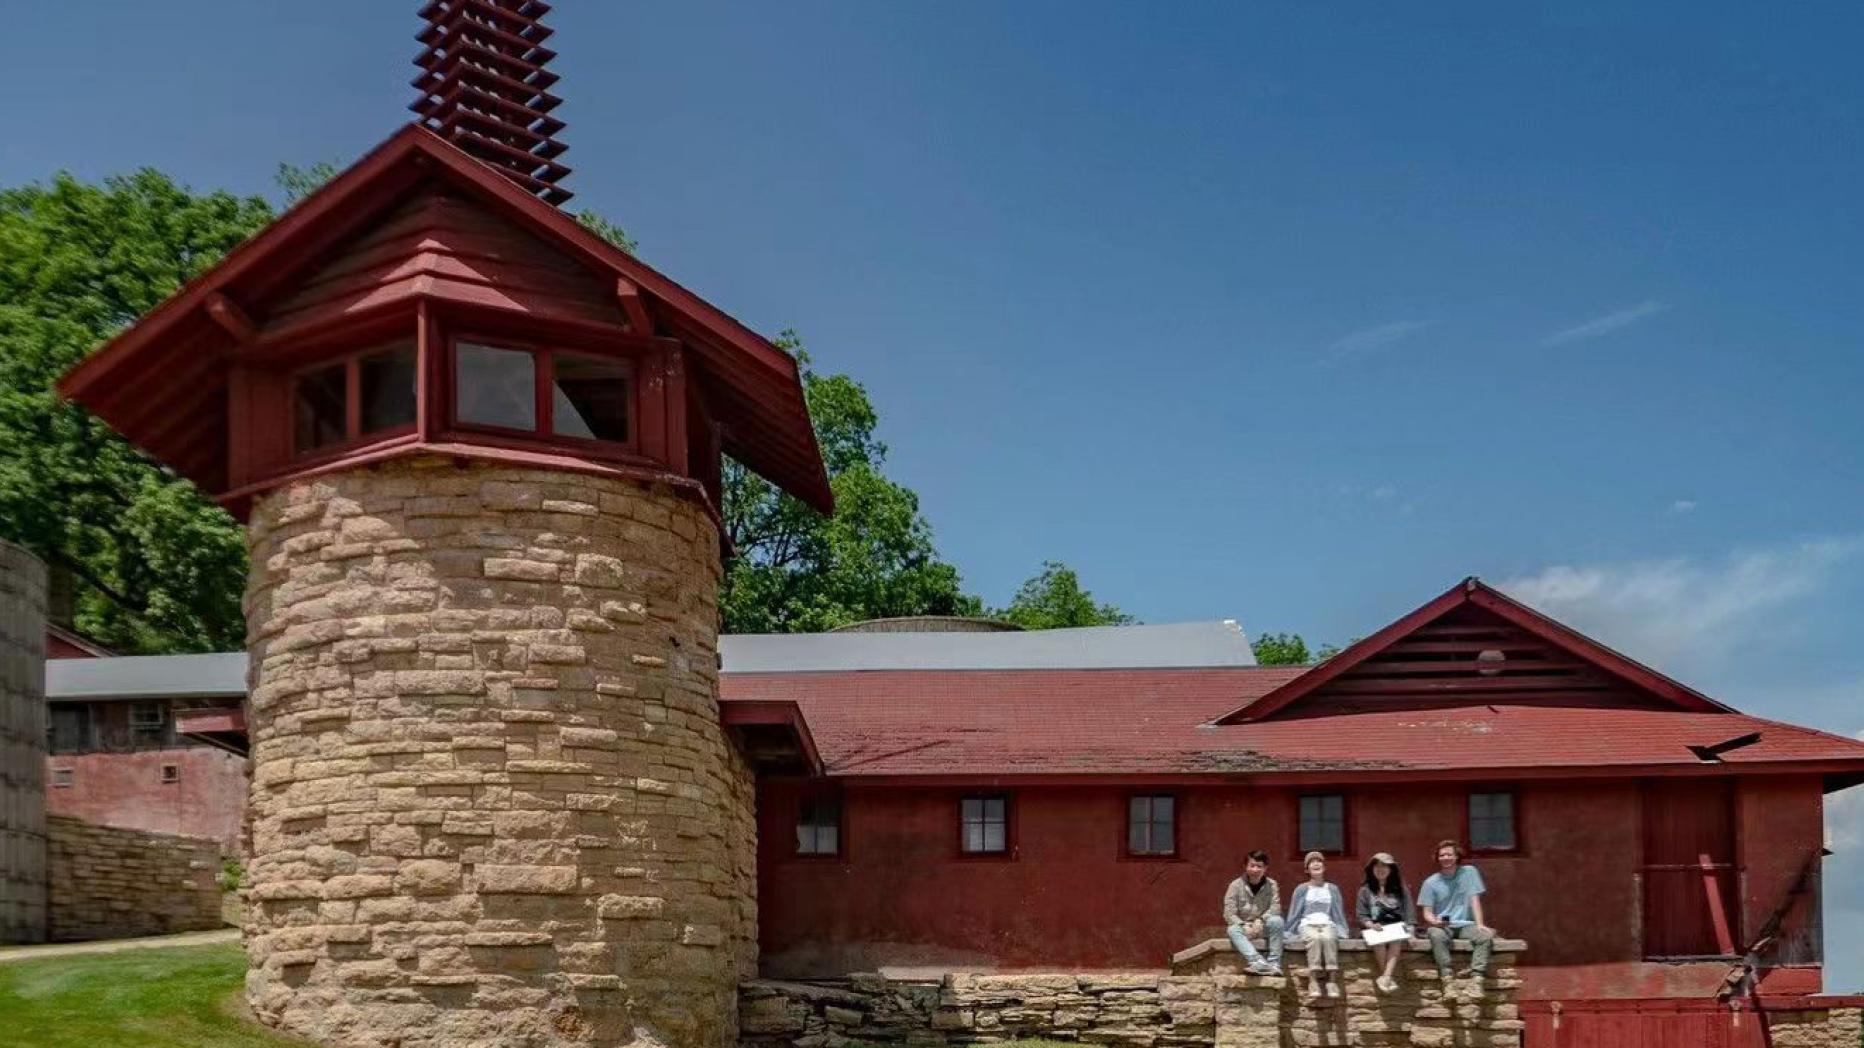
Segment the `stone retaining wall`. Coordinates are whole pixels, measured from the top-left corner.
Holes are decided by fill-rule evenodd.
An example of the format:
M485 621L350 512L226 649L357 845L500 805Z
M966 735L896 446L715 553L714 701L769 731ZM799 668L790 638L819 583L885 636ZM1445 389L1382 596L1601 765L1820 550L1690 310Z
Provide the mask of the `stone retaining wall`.
M1776 1010L1770 1006L1766 1018L1770 1044L1775 1048L1859 1048L1864 1045L1864 1008L1858 1007L1857 998L1847 998L1844 1007L1820 1007L1817 997L1805 998L1806 1007L1787 1010Z
M42 942L46 933L46 859L45 786L46 708L44 700L44 648L46 633L47 573L39 560L25 549L0 540L0 944Z
M219 885L222 855L218 842L208 839L101 826L63 817L47 817L50 886L49 891L49 934L53 941L82 941L222 928L222 894Z
M1388 996L1375 991L1370 953L1350 943L1342 948L1345 999L1310 1006L1298 995L1306 980L1295 956L1287 978L1250 976L1216 971L1178 975L1156 972L975 974L956 972L916 979L906 975L860 975L830 982L752 981L741 988L740 1021L742 1044L750 1048L834 1048L848 1041L954 1045L1037 1037L1141 1048L1282 1048L1313 1045L1520 1048L1523 1028L1516 999L1519 982L1512 964L1521 944L1511 942L1498 950L1490 977L1479 987L1472 978L1441 984L1427 952L1415 948L1402 961L1400 991Z

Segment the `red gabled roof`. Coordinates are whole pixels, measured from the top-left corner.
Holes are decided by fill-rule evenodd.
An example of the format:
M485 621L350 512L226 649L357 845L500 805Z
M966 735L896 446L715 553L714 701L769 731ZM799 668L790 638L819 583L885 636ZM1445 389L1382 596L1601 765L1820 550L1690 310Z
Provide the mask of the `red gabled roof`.
M1728 707L1518 602L1471 576L1428 602L1285 685L1218 718L1220 724L1262 720L1285 711L1335 683L1375 665L1372 660L1444 622L1460 622L1465 632L1481 632L1480 621L1499 623L1571 658L1567 667L1538 661L1529 665L1567 675L1554 683L1536 674L1513 686L1516 662L1480 664L1472 660L1432 663L1400 663L1396 674L1381 677L1366 690L1376 695L1386 688L1387 701L1409 702L1419 705L1447 700L1509 702L1535 701L1574 702L1586 696L1571 685L1593 690L1609 705L1634 692L1641 703L1697 712L1732 712ZM1573 665L1588 668L1583 680L1571 675ZM1488 664L1498 676L1489 679L1479 666ZM1493 642L1476 640L1467 646L1481 647ZM1601 686L1616 685L1616 696Z
M438 177L596 273L637 287L655 317L693 351L693 367L706 376L709 403L721 426L724 451L819 510L830 511L833 500L802 394L796 359L663 274L526 192L500 173L421 127L409 124L72 369L59 383L59 392L95 411L132 441L208 489L218 491L226 474L225 359L233 349L208 312L228 304L258 313L339 243L378 217L421 181Z
M1214 724L1221 715L1316 671L1303 668L1258 667L1221 669L952 671L881 671L721 674L721 703L794 701L806 719L828 775L855 778L965 779L1019 777L1274 775L1406 777L1546 776L1796 770L1827 775L1828 781L1864 779L1864 742L1730 712L1488 705ZM1706 761L1689 747L1708 747L1758 731L1759 740Z

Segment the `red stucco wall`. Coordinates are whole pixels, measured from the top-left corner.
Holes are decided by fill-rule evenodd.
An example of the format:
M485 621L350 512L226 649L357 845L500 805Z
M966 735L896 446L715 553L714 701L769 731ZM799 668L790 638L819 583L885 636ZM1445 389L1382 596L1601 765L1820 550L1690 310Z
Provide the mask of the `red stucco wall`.
M239 852L246 793L246 759L221 750L199 746L158 750L60 755L47 758L47 808L50 815L71 817L102 825L205 837L220 841L231 852ZM178 782L162 783L163 765L177 766ZM57 786L56 770L70 769L71 786Z
M1136 861L1122 855L1126 787L1050 786L1014 790L1015 859L968 859L957 855L956 806L964 790L849 786L844 793L844 856L834 860L792 857L798 784L772 781L760 789L760 907L763 966L772 975L825 975L895 964L984 964L1004 966L1162 967L1176 949L1221 933L1220 895L1253 846L1270 850L1285 901L1300 876L1295 846L1297 790L1222 785L1180 790L1180 858ZM1527 996L1546 998L1710 996L1729 968L1725 963L1653 964L1640 959L1641 794L1633 781L1579 780L1517 787L1522 852L1474 858L1489 884L1489 918L1504 934L1529 940ZM1414 892L1428 871L1435 841L1465 834L1466 785L1404 785L1348 789L1350 855L1332 861L1331 877L1350 893L1360 881L1363 857L1384 849L1399 857ZM1821 842L1818 783L1806 779L1742 787L1737 825L1746 873L1744 909L1756 925L1782 896L1801 855ZM1783 993L1817 989L1817 968L1778 972L1769 984Z

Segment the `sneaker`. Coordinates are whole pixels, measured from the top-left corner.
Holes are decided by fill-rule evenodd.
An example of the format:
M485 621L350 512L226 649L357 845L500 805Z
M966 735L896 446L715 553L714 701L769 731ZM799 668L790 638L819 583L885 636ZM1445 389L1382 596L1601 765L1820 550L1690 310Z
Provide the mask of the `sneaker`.
M1306 1001L1310 1004L1317 1004L1323 999L1323 995L1321 987L1317 985L1311 985L1306 996Z
M1397 992L1397 986L1396 982L1392 977L1381 975L1375 981L1375 986L1381 993L1390 994Z
M1458 970L1455 974L1457 978L1480 977L1481 973L1472 968L1466 968Z
M1335 999L1343 997L1343 992L1338 982L1330 981L1325 986L1325 992L1327 997Z
M1249 974L1260 976L1270 976L1280 974L1279 970L1270 965L1267 962L1259 961L1248 965L1248 969Z

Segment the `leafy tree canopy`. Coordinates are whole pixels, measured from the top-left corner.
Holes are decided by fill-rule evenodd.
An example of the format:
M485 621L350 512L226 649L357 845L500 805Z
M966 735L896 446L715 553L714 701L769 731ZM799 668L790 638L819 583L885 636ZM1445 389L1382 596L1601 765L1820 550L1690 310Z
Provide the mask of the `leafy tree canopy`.
M1082 587L1076 572L1060 562L1048 561L1043 564L1039 573L1023 583L1007 607L993 610L992 615L1028 629L1042 629L1127 624L1137 620L1110 604L1096 603L1090 593Z
M55 397L53 382L93 349L269 221L273 210L262 198L189 192L153 169L93 185L62 174L47 184L0 190L0 531L81 580L76 607L77 627L106 644L134 651L226 650L244 642L241 608L246 558L239 525L185 481L146 458L102 423Z
M1293 633L1264 633L1251 642L1252 649L1258 664L1266 666L1311 665L1322 663L1336 655L1343 648L1327 643L1310 653L1307 643L1301 635Z

